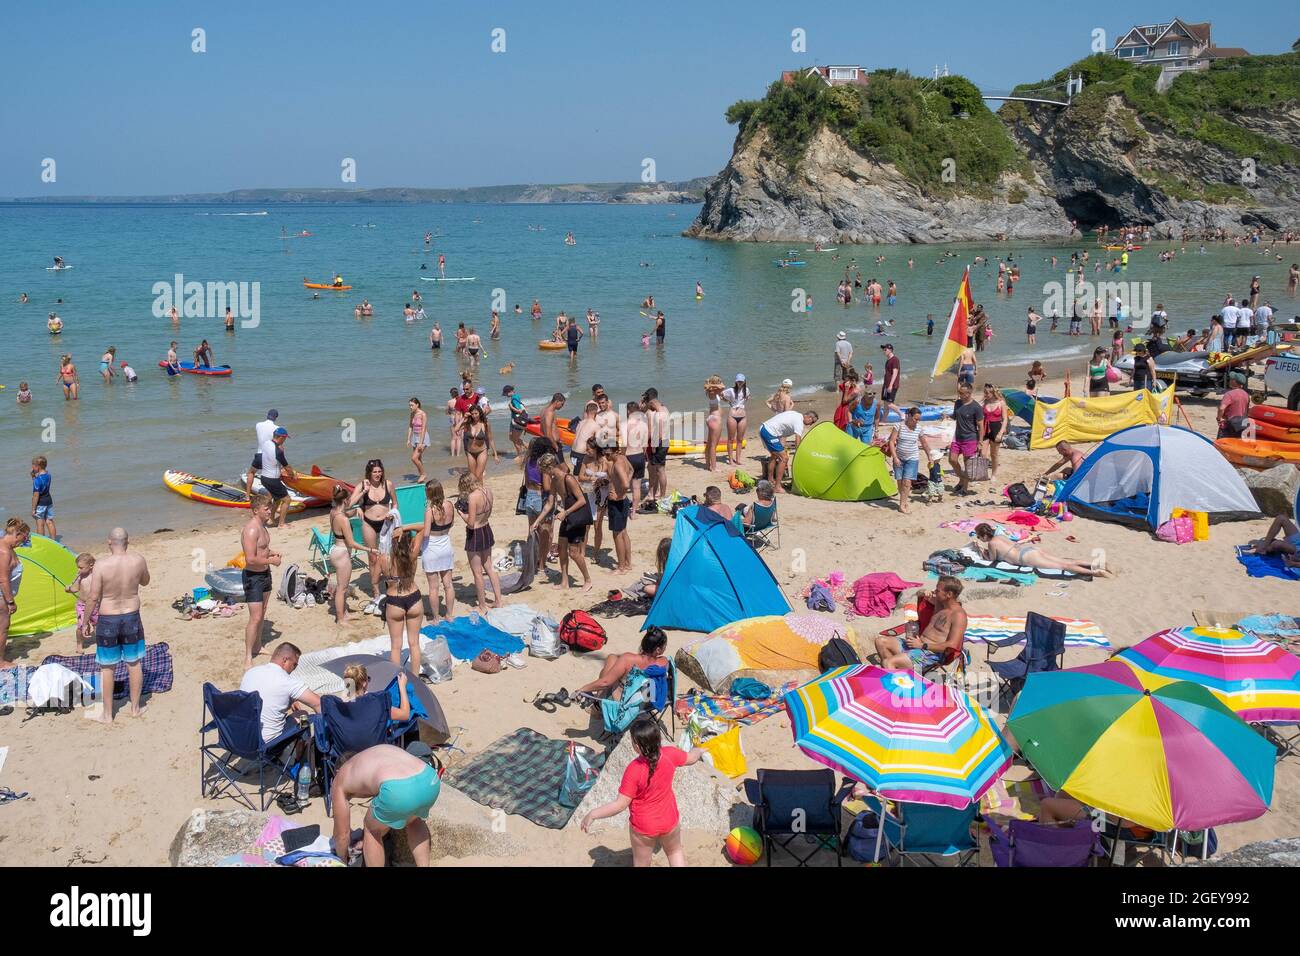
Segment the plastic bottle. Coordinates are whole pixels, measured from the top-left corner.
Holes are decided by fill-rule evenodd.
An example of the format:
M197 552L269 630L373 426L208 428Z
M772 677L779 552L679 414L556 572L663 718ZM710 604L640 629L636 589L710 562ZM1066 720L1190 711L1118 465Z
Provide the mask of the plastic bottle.
M516 541L513 551L513 555L512 555L515 568L522 568L524 562L522 544Z
M469 615L472 626L477 627L480 622L480 617L477 610L472 610Z
M296 790L295 794L297 802L301 804L306 803L309 798L312 776L310 768L305 761L300 764L296 779Z

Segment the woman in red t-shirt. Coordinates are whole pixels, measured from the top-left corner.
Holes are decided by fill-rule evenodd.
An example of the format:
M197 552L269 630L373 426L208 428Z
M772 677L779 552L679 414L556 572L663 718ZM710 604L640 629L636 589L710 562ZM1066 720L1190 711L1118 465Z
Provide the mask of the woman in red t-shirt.
M685 866L686 862L681 843L678 809L672 787L676 767L693 765L703 757L703 750L694 747L688 754L675 746L661 746L661 729L652 717L644 715L635 719L629 731L637 756L625 769L617 799L588 813L581 822L582 831L588 832L591 823L629 810L629 829L634 867L650 866L656 842L661 843L670 866Z

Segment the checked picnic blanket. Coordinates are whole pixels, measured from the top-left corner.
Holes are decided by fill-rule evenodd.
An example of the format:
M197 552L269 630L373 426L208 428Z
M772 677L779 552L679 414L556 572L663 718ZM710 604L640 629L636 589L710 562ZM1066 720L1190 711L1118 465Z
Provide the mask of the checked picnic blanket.
M968 642L985 642L1005 639L1024 631L1027 618L1019 616L991 616L969 615L965 639ZM1086 647L1109 648L1110 644L1099 625L1092 621L1053 616L1053 620L1064 622L1066 626L1065 646L1070 647ZM908 604L904 609L906 620L917 620L915 604ZM890 628L880 633L886 636L896 636L902 628Z
M552 829L563 829L576 809L559 803L559 795L565 772L568 741L550 739L531 729L521 728L494 742L467 762L446 772L444 782L480 804L522 816L535 824Z
M707 717L722 719L748 725L755 723L782 710L782 697L800 685L800 681L789 681L768 697L759 699L747 699L736 695L718 694L706 694L694 689L685 697L692 708Z
M174 675L172 658L168 643L160 642L147 646L142 663L143 671L143 693L150 694L171 691ZM56 663L64 666L76 673L92 686L98 687L100 667L94 654L72 656L50 655L42 659L42 664ZM119 661L114 670L114 699L124 699L129 696L127 664Z

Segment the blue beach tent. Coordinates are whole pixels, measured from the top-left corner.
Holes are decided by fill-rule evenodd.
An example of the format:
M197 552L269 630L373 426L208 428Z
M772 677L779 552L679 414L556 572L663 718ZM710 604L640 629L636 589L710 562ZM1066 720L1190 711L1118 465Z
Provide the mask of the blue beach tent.
M1170 518L1174 508L1206 512L1211 522L1258 517L1258 506L1236 469L1221 455L1209 439L1183 427L1139 424L1114 433L1091 452L1056 497L1066 502L1071 510L1083 516L1155 529Z
M770 570L732 522L701 506L691 506L679 510L675 522L670 550L663 574L642 630L655 626L671 629L708 632L737 620L758 616L786 614L791 608Z

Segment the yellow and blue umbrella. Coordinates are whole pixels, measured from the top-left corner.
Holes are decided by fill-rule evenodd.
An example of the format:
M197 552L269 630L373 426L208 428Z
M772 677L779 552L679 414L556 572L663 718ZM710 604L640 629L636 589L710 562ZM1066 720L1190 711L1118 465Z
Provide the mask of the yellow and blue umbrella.
M1156 831L1195 830L1257 818L1267 811L1272 796L1276 750L1205 687L1185 681L1168 681L1115 660L1068 670L1030 675L1006 724L1026 758L1054 790L1062 791L1084 803Z
M965 694L906 671L888 671L873 665L861 664L835 669L785 695L783 701L790 716L795 744L812 759L865 784L886 797L901 801L962 808L979 799L1008 768L1013 755L985 710Z

